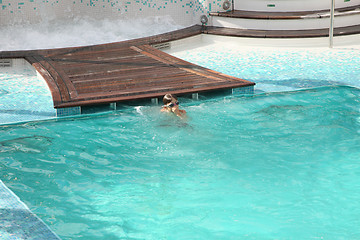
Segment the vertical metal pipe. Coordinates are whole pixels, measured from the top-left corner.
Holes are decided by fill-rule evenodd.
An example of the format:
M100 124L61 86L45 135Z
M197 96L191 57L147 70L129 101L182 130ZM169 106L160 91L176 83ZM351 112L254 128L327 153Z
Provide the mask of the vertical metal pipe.
M330 22L329 35L329 47L332 48L333 48L333 38L334 22L334 12L335 4L335 0L331 0L330 18Z

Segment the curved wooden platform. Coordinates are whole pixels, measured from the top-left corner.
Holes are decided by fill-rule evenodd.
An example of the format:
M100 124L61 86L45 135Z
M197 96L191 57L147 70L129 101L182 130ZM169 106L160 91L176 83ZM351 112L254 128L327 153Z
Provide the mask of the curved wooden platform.
M152 45L196 35L201 33L201 26L194 26L185 29L161 35L123 42L83 47L32 51L8 52L0 53L0 57L24 58L34 66L47 82L52 94L55 108L62 108L116 102L129 100L160 97L168 93L182 94L229 88L235 88L255 85L254 83L219 73L190 63L174 57L156 49Z

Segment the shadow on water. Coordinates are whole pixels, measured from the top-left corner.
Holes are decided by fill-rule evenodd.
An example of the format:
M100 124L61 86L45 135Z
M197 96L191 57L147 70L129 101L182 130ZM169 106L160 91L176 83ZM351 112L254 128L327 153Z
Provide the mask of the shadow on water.
M193 127L187 123L185 122L178 121L173 124L167 123L161 123L157 126L163 128L175 128L173 127L182 128L193 129Z
M279 80L260 80L262 81L256 80L258 81L251 80L249 81L253 81L257 83L268 84L296 88L310 88L326 86L344 85L344 83L342 82L338 82L330 80L323 80L305 79L301 79L293 78L295 79Z
M35 135L34 136L24 137L17 138L3 141L0 142L0 153L9 152L21 151L22 152L34 152L39 153L43 152L46 148L52 145L52 138L43 136Z
M2 113L6 114L19 115L35 115L49 117L54 117L55 115L55 113L49 112L44 112L28 110L24 110L10 109L5 109L7 110L2 109L2 111L0 108L0 114Z
M272 105L259 111L256 113L262 113L268 115L272 115L279 114L279 112L284 112L282 113L287 114L291 112L296 112L304 109L306 107L302 105Z

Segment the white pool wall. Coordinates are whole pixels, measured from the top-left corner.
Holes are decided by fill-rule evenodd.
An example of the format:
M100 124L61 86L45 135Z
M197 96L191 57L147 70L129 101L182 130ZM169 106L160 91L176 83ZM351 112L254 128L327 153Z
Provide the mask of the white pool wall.
M90 18L98 20L109 19L130 19L145 18L151 16L171 16L175 23L186 26L196 24L200 24L200 15L207 15L211 12L223 11L223 3L226 1L232 2L232 0L128 0L124 1L114 0L0 0L0 28L6 26L11 25L32 24L47 21L61 21L75 19ZM234 0L234 8L240 10L265 11L295 11L318 10L330 9L330 0ZM360 0L338 0L335 2L336 8L352 6L360 4Z
M122 1L116 0L0 0L0 27L11 25L24 24L32 24L47 21L61 21L79 18L89 18L100 20L105 19L128 19L145 18L151 16L171 16L175 23L186 26L200 23L200 16L209 12L221 10L224 0L132 0Z

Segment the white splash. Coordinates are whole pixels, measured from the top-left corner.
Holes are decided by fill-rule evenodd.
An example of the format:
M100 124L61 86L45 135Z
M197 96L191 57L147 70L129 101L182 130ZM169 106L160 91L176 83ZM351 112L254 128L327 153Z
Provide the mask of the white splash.
M136 106L135 109L138 114L143 115L144 115L142 111L142 106Z
M132 39L159 34L179 29L185 27L176 24L170 16L150 17L140 19L118 20L111 20L107 19L99 20L80 18L65 22L61 22L45 21L37 24L8 26L0 29L0 51L23 50L43 49L82 46L122 41Z

